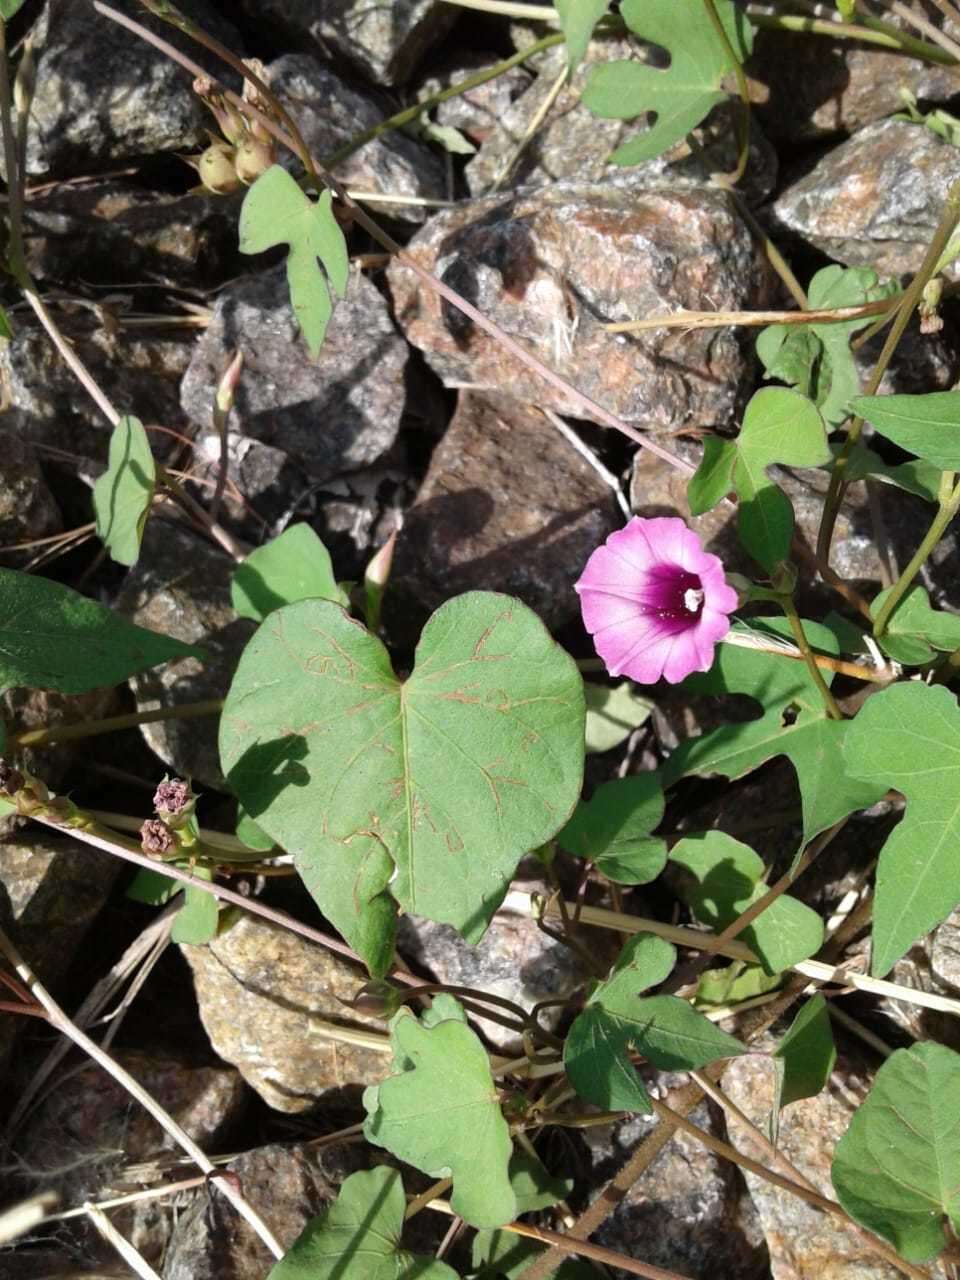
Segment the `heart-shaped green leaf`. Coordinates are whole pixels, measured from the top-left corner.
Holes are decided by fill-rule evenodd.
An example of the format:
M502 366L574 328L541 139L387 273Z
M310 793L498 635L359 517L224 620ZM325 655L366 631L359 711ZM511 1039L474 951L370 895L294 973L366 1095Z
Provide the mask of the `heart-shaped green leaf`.
M115 562L128 566L134 564L139 556L141 540L155 489L156 469L145 430L137 417L125 416L120 418L111 435L108 469L95 483L93 493L97 535L103 542Z
M294 858L301 875L320 907L377 973L384 972L391 959L394 901L407 911L452 924L471 941L480 937L521 855L555 836L578 799L583 767L584 705L582 681L572 659L556 645L539 619L524 604L500 594L475 592L451 600L433 615L420 638L413 675L403 683L395 676L382 643L334 603L311 598L269 614L242 655L221 719L220 747L223 766L247 814Z
M594 862L598 870L609 879L622 884L648 883L659 875L666 863L666 846L663 840L650 834L663 818L664 799L658 776L652 772L614 780L601 784L589 801L581 801L570 820L557 836L557 843L567 851Z

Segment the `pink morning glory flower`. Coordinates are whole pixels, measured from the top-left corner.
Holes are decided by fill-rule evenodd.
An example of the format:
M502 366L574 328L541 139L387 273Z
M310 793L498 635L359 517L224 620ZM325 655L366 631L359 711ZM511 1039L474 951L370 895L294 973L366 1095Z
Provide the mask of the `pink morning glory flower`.
M640 684L652 684L662 677L675 684L693 672L709 670L716 645L729 632L729 615L738 605L737 593L726 583L721 560L703 550L699 538L677 517L644 518L634 517L592 553L575 588L579 592L584 623L610 675L626 675Z

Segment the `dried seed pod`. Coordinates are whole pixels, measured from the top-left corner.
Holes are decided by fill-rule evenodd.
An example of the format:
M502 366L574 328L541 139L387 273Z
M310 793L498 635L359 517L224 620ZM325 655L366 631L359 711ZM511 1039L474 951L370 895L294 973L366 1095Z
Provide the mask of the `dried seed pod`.
M245 185L250 185L274 164L274 151L271 143L260 141L248 134L242 143L237 147L235 159L235 170L237 178Z
M212 143L198 158L187 158L187 162L193 165L200 177L203 187L212 194L223 195L229 194L238 189L240 183L234 163L234 152L224 143Z

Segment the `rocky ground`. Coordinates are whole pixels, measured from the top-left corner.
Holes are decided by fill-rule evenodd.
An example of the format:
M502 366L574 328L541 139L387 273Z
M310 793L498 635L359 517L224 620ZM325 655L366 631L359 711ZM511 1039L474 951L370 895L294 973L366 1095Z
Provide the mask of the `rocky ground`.
M245 357L229 426L229 465L222 524L248 548L306 520L330 548L339 579L357 581L373 552L400 530L383 623L402 654L437 604L469 588L503 589L530 604L578 657L590 655L571 585L590 550L622 523L624 499L641 515L687 512L682 478L580 413L355 230L349 290L315 362L297 339L278 257L242 258L236 247L240 195L204 194L180 156L199 152L213 123L180 67L79 0L46 0L23 9L15 33L34 32L37 83L27 136L27 261L57 322L114 403L144 419L155 454L206 502L220 470L212 409L216 384L235 349ZM348 188L409 200L368 206L417 259L594 399L685 457L706 431L729 432L760 378L749 331L668 329L612 339L603 324L684 308L738 310L789 305L738 205L706 179L736 159L730 110L721 106L698 131L700 157L683 145L649 165L614 170L605 157L634 126L595 119L578 100L582 70L540 117L565 57L557 47L432 112L458 141L449 152L422 131L387 132L334 167ZM386 1059L372 1047L316 1039L311 1017L367 1028L383 1025L344 1008L360 980L349 964L265 922L245 917L207 947L160 946L112 1045L118 1056L207 1151L228 1154L248 1196L268 1195L274 1229L286 1244L350 1172L386 1158L353 1137L325 1146L323 1137L359 1119L359 1087L381 1077ZM230 608L227 555L166 509L151 520L140 561L128 574L102 561L90 532L92 483L105 467L109 427L11 287L5 290L15 335L0 348L0 564L45 571L154 628L214 651L215 661L137 677L127 689L79 698L7 693L2 711L21 728L223 695L251 627ZM960 98L958 73L876 47L766 31L747 68L755 107L744 203L806 279L829 260L899 277L918 268L952 182L960 177L960 148L893 115L904 87L926 105ZM263 59L266 79L320 157L412 101L530 44L536 29L425 0L374 7L361 0L181 0L181 8L233 51ZM682 1139L670 1143L604 1227L598 1242L698 1280L879 1280L898 1274L834 1231L828 1219ZM21 1115L16 1102L55 1042L43 1028L0 1014L0 1065L6 1079L1 1201L54 1184L66 1208L133 1189L179 1166L167 1139L93 1066L71 1053L58 1062ZM126 899L127 870L67 838L9 824L0 847L0 914L38 971L73 1011L157 914ZM82 805L141 815L165 771L192 777L202 790L205 824L230 824L212 720L174 721L32 754L30 766ZM522 917L503 915L474 949L443 925L405 920L400 951L418 974L504 994L526 1005L568 994L585 980L577 958ZM116 1222L165 1280L264 1280L270 1259L217 1193L201 1187L124 1209ZM829 1190L829 1159L874 1059L851 1040L827 1093L783 1117L782 1145L821 1191ZM0 1257L0 1280L129 1274L92 1232L65 1221ZM644 1117L547 1141L547 1165L577 1179L576 1210L618 1165L651 1123ZM956 317L948 303L941 333L908 335L883 390L952 388L959 374ZM881 566L863 484L853 486L838 523L835 565L846 578L877 585ZM949 994L960 988L960 917L903 961L899 980ZM727 790L717 821L733 830L744 813L796 807L795 784L773 765ZM826 910L877 845L869 820L856 819L807 893ZM875 493L894 555L909 559L925 520L919 501ZM689 712L666 701L632 745L639 758L674 740ZM822 492L805 477L786 477L803 539L815 542ZM925 581L936 603L958 605L954 539L946 539ZM731 1096L759 1117L768 1083L746 1059L726 1073ZM729 563L739 553L721 508L691 523ZM266 898L312 920L316 908L291 882L271 882ZM116 3L212 70L214 58L120 0ZM870 1016L894 1044L903 1013L894 1005ZM589 761L593 781L617 772L620 747ZM623 40L594 41L587 60L624 57ZM726 1137L721 1113L704 1103L694 1122ZM925 1031L957 1046L956 1030L928 1019ZM690 784L694 808L714 802L710 784ZM657 910L656 895L635 893L632 907Z

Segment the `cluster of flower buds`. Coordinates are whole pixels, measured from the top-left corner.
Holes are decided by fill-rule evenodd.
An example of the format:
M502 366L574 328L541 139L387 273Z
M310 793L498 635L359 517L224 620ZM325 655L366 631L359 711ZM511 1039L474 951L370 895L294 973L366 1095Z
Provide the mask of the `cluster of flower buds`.
M43 781L23 772L0 757L0 800L6 801L8 806L13 805L17 813L24 817L34 816L65 825L82 826L86 821L71 800L64 796L53 796ZM2 811L9 812L8 808Z
M241 111L204 76L194 80L194 90L214 116L222 137L209 131L210 145L197 156L181 157L196 170L206 191L220 195L230 194L242 185L250 185L276 161L273 139L263 120ZM262 114L272 118L274 113L250 80L244 80L243 100ZM250 59L245 64L261 79L264 67L257 59Z
M172 860L179 856L184 845L194 843L193 823L195 807L197 798L188 782L178 778L171 779L165 776L157 788L153 798L156 817L144 821L140 829L141 846L144 852L151 856L166 860Z

